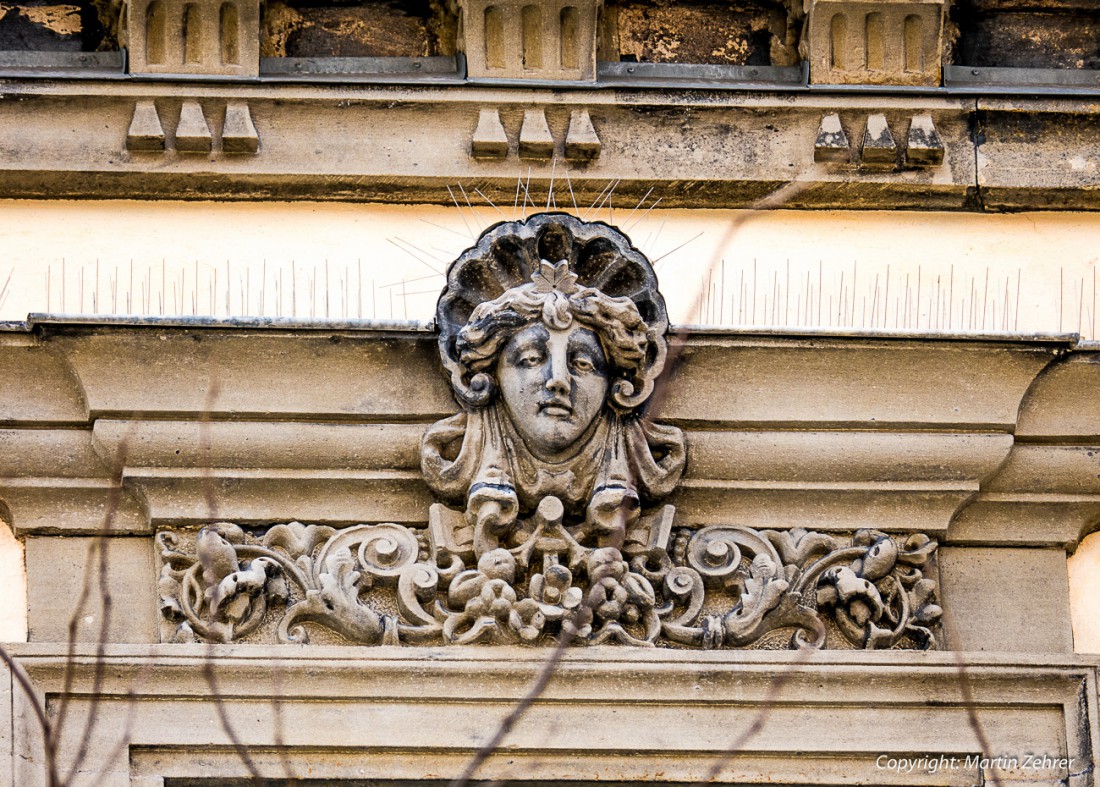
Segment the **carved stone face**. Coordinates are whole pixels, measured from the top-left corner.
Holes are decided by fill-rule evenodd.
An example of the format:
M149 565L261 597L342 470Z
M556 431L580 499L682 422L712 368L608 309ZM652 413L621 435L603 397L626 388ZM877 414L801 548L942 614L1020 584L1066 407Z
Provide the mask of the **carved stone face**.
M531 325L515 334L504 347L497 364L496 375L503 402L515 427L531 452L542 459L559 453L583 437L602 410L608 391L608 374L606 356L594 332L576 323L564 329L553 329L540 322Z

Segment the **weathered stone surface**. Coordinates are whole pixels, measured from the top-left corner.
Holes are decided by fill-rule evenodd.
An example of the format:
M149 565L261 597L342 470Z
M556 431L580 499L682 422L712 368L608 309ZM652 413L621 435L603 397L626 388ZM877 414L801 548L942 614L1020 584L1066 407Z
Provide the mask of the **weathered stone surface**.
M37 477L52 476L62 478L85 478L103 474L108 466L96 452L86 428L55 428L31 429L0 429L0 478L7 480L22 477Z
M133 0L127 14L128 69L131 73L192 74L235 76L256 76L259 68L259 45L258 34L260 13L258 0L202 0L187 2L179 0Z
M777 184L797 175L803 185L785 207L966 209L975 186L974 147L968 136L973 100L918 97L891 100L884 114L899 134L915 114L930 113L947 149L943 168L873 171L814 164L813 141L824 114L837 113L850 140L857 141L868 116L883 105L872 97L781 96L709 91L654 95L647 91L524 90L468 86L459 92L439 87L278 85L264 88L207 84L197 85L99 84L93 97L83 88L52 88L43 96L43 83L24 80L7 85L14 95L36 96L36 100L0 103L0 143L8 153L0 163L0 196L169 196L276 199L362 200L451 203L446 186L471 182L498 204L511 204L516 193L517 159L484 160L470 157L471 135L484 108L496 108L508 139L517 140L527 110L544 111L559 159L529 160L521 169L528 188L545 194L552 180L559 189L567 172L578 203L592 204L616 181L615 202L639 201L653 188L666 206L748 206L775 190ZM172 120L184 100L199 100L214 131L223 105L246 100L254 123L264 136L258 157L226 156L215 143L212 156L120 156L137 101L154 96L170 138ZM587 110L602 144L598 160L561 159L573 111ZM62 123L67 133L50 135ZM49 147L34 142L49 137Z
M480 158L502 158L507 155L509 148L509 141L500 120L499 113L496 109L485 108L479 112L478 121L471 140L471 155Z
M890 167L895 165L897 158L897 147L885 116L880 114L875 114L868 117L863 137L861 149L861 163L865 165Z
M417 331L383 338L368 332L329 334L209 331L177 332L151 328L81 329L47 326L50 346L76 370L93 410L96 451L108 463L125 447L128 457L127 484L142 501L127 502L115 526L133 533L176 521L201 523L210 516L211 499L219 516L259 524L290 518L337 525L383 520L422 525L429 500L413 459L424 425L453 412L453 401L435 367L433 339ZM699 336L685 346L675 384L693 392L692 401L665 400L658 415L688 431L688 467L683 486L671 499L686 524L750 523L785 530L795 524L833 533L866 527L944 535L954 514L1005 459L1020 399L1037 373L1059 353L1058 345L946 345L933 349L904 342L788 339L767 341ZM20 532L96 532L102 521L104 471L25 466L37 478L4 487ZM1023 538L1050 538L1045 523L1021 529ZM50 480L65 473L81 474L81 489ZM51 500L65 501L65 516L51 514ZM302 379L326 379L325 387L301 386ZM907 434L917 423L937 436ZM730 379L742 381L734 398L729 391ZM218 380L218 395L209 395L209 380ZM1012 533L1007 520L992 532ZM206 411L215 421L201 428Z
M548 0L535 4L519 0L457 0L462 14L462 48L466 56L468 76L472 79L519 79L593 81L596 75L596 43L598 0Z
M200 153L210 151L212 146L212 135L202 107L197 101L185 101L182 105L181 112L175 133L175 146L178 151Z
M247 102L232 102L227 105L221 138L223 150L228 153L256 153L259 149L260 141Z
M843 539L804 531L786 534L725 526L678 534L671 544L673 509L667 506L627 535L628 565L617 547L585 548L562 525L562 504L555 498L543 498L527 549L489 548L476 528L473 535L460 512L433 505L429 536L389 523L336 529L291 522L252 536L227 521L205 527L195 536L174 529L158 532L162 642L271 640L305 644L312 633L365 645L549 643L566 635L573 645L684 645L703 649L772 646L786 639L810 648L937 648L941 610L936 598L936 583L921 572L933 570L936 544L918 533L896 538L865 530ZM474 567L455 572L455 557ZM390 612L395 587L398 613ZM747 573L741 560L752 560Z
M1096 141L1100 128L1100 103L1090 98L1053 100L980 98L978 102L979 144L977 151L977 175L982 203L987 208L1000 210L1088 208L1093 209L1100 204L1100 163L1096 151Z
M913 117L908 132L905 153L907 163L924 166L937 166L943 163L944 155L944 147L930 115L918 115Z
M133 151L162 151L165 146L165 134L154 101L138 101L135 105L134 114L126 134L126 149Z
M79 383L73 376L63 357L24 334L9 333L0 335L0 367L5 371L0 376L0 424L45 422L77 424L87 422L88 412Z
M76 642L152 642L156 640L156 604L150 602L150 594L155 595L152 542L147 538L46 537L29 537L25 541L27 573L35 579L28 584L28 637L31 642L69 642L69 622L76 614L77 622ZM108 612L103 605L100 565L100 543L106 544L106 586L111 602ZM106 636L101 638L106 619Z
M147 533L150 529L150 515L147 505L133 489L124 489L116 502L112 502L111 481L103 475L59 480L50 476L6 479L0 484L0 496L3 500L13 527L18 536L30 533L86 535L100 532L109 520L113 531L120 534Z
M565 655L545 691L511 732L508 755L489 758L477 772L482 779L594 782L704 780L720 753L767 707L767 721L752 738L752 749L728 760L721 783L838 783L960 785L980 783L979 769L962 761L980 753L966 709L976 707L988 745L998 752L1043 752L1084 763L1090 756L1096 720L1091 668L1065 660L969 656L966 667L974 705L963 699L958 667L952 654L884 654L874 660L863 654L743 654L589 649ZM96 773L106 767L111 786L154 776L183 780L195 774L195 751L201 749L204 778L248 780L249 774L219 719L219 712L236 722L232 729L263 776L284 780L288 767L317 779L361 779L364 767L377 779L447 778L461 772L480 743L525 693L544 663L544 655L505 646L474 656L456 651L329 648L241 648L176 645L135 648L108 646L98 702L92 698L92 649L81 647L68 728L79 731L93 709L99 715L85 772ZM64 684L66 659L56 648L30 643L14 650L41 691L56 695ZM876 765L876 758L939 755L958 756L958 768L896 776ZM121 763L104 764L124 728L132 689L139 715ZM62 741L61 763L69 763L80 743L76 733ZM212 657L221 701L213 699L203 667ZM1029 774L1054 780L1067 769L1052 766ZM39 787L41 775L26 771L20 787ZM26 722L16 727L20 740L30 733Z
M524 115L519 137L519 153L522 158L547 159L553 158L555 143L547 124L545 113L540 110L528 110Z
M1072 653L1073 645L1068 610L1068 576L1064 551L1059 549L995 548L959 548L945 547L940 550L940 578L947 619L948 636L956 636L953 647L965 651L1042 653Z
M82 17L82 4L19 3L0 5L0 50L9 51L79 51L94 47L94 41L85 42L84 25Z
M1089 442L1090 437L1100 442L1100 412L1089 405L1100 384L1100 358L1095 351L1077 353L1046 370L1029 392L1022 405L1017 433L1020 438L1048 442Z
M440 418L451 411L453 401L442 376L434 371L434 339L416 332L398 338L340 332L301 336L293 350L278 335L186 334L139 328L127 332L95 331L73 334L64 340L66 352L89 394L90 405L97 415L147 413L264 415L312 414L324 420L345 419L377 419L403 412L403 420ZM325 386L302 385L294 380L326 380ZM166 341L174 345L181 356L166 354ZM217 393L211 394L212 382L217 380ZM411 367L420 370L415 376L408 373Z
M606 3L604 30L612 33L601 45L603 59L637 62L743 65L771 65L773 50L786 40L786 12L780 3L750 0L733 3L701 2L672 2L664 0L649 3L613 1Z
M811 81L818 84L940 85L942 64L944 0L812 0L809 4L809 14L802 49L810 63Z
M1085 351L1051 365L1035 380L1022 404L1016 435L1016 444L1001 470L984 484L980 496L951 524L950 537L953 543L989 544L993 543L1042 544L1073 550L1082 536L1093 530L1100 519L1100 472L1096 469L1100 452L1100 424L1091 405L1100 376L1100 369L1092 353Z
M602 144L592 123L591 118L587 110L574 110L571 114L567 133L564 143L564 154L567 159L575 161L590 161L598 157L602 148Z
M954 11L961 36L956 48L956 62L967 65L1024 68L1100 68L1100 49L1096 43L1100 38L1100 13L1094 3L1081 0L1063 0L1039 3L1016 0L961 0Z
M385 2L321 5L311 3L285 2L280 0L268 5L264 18L264 35L260 50L263 57L419 57L453 53L454 22L443 13L442 3L426 2Z
M841 124L839 116L834 113L823 117L814 143L814 161L818 163L848 163L851 158L850 144Z

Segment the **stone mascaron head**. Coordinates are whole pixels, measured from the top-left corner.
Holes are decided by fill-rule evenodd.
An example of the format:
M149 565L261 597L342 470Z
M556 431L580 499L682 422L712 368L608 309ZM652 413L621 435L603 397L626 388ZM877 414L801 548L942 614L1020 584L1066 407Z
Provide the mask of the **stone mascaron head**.
M492 227L450 266L436 314L441 358L462 412L432 426L425 435L421 453L425 481L446 503L464 507L469 521L502 533L549 495L562 501L567 516L576 522L578 537L619 547L623 534L642 507L658 502L677 485L684 466L683 436L678 429L648 423L640 416L666 360L667 315L650 263L619 230L602 223L587 223L566 214L548 213Z

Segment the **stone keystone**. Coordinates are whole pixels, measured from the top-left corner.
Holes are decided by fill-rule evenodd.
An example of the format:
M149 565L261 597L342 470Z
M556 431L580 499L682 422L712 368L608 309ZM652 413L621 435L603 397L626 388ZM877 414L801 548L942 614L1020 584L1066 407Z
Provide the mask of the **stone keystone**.
M227 153L257 153L259 145L259 139L257 131L253 123L247 103L241 102L232 102L227 105L222 137L222 148Z
M833 113L823 117L816 137L814 149L814 162L819 163L846 163L850 161L851 154L849 141L842 127L838 114Z
M165 133L161 124L154 102L150 101L140 101L136 103L134 113L126 136L126 149L133 151L163 151L165 141Z
M482 108L479 113L478 123L473 135L471 143L471 155L476 158L504 158L508 154L509 142L499 116L498 110L489 108Z
M893 165L896 161L897 147L885 116L881 114L875 114L868 117L862 148L862 163L870 165Z
M211 148L212 136L201 107L197 101L190 100L183 103L179 122L176 133L176 147L179 152L208 152Z
M600 155L602 144L596 133L587 110L574 110L571 114L569 126L565 141L565 157L571 160L588 161L596 158Z
M925 114L913 117L908 134L906 156L908 162L913 165L936 166L943 164L945 148L930 115Z
M554 152L554 140L549 129L544 112L540 110L526 110L521 128L519 142L519 155L525 158L548 159L552 157Z

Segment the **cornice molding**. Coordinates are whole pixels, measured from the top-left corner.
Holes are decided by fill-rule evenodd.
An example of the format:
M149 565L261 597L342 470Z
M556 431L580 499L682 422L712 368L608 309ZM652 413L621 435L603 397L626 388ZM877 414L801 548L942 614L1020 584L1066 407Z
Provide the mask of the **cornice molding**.
M567 175L578 204L590 204L614 181L616 199L636 202L652 189L668 207L746 207L793 179L805 185L784 204L791 208L969 210L1095 208L1099 173L1074 163L1100 121L1100 106L1088 98L1016 100L930 94L791 93L669 89L264 84L223 82L6 79L1 86L8 99L0 109L0 197L368 201L450 203L447 186L462 183L498 203L512 203L518 180L533 194L545 194L554 182L560 200L570 198L560 185ZM844 142L822 141L822 130L838 125Z

